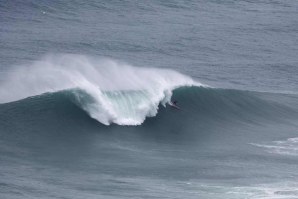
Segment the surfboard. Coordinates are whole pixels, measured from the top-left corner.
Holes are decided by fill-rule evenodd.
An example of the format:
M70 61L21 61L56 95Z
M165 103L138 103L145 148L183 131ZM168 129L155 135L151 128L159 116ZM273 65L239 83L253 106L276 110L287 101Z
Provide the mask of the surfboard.
M180 110L182 109L180 107L176 105L171 102L167 103L173 108Z

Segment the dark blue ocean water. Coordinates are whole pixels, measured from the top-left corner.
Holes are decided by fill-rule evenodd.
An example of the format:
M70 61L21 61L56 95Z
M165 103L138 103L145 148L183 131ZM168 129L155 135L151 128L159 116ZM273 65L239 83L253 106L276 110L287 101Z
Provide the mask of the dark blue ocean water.
M0 198L155 198L298 198L297 169L298 157L298 2L293 0L265 0L155 1L87 1L7 1L1 0L0 8ZM181 109L177 110L165 105L171 100L177 100Z

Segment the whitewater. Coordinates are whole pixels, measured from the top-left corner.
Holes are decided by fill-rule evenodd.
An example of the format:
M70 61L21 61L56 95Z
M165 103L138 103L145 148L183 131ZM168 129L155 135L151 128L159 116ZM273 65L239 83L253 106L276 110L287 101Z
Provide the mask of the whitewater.
M172 92L176 88L184 86L204 86L201 84L193 81L191 78L169 69L139 68L107 59L93 59L80 55L54 55L45 57L42 61L37 61L31 65L23 67L10 71L4 81L1 85L0 96L1 103L6 103L40 95L47 93L64 92L68 92L72 94L76 104L86 111L91 117L106 125L113 123L121 125L139 125L144 121L147 116L151 117L156 115L158 111L158 107L160 103L165 106L171 100ZM9 87L9 92L6 91Z

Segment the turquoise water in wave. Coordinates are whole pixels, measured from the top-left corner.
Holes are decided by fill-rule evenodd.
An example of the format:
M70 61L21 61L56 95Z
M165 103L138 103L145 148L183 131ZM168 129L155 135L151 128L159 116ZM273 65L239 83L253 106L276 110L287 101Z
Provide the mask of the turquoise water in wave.
M297 174L298 154L298 56L298 3L290 0L259 1L91 1L82 3L78 1L0 1L0 10L0 198L10 199L25 198L180 198L298 198ZM172 109L167 103L176 99L181 110Z

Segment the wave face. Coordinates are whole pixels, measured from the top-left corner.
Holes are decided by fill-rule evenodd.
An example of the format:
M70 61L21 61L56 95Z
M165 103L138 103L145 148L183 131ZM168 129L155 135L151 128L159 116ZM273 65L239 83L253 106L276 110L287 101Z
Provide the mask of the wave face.
M40 61L36 62L32 65L24 67L11 71L0 87L0 103L6 103L11 102L48 93L54 93L63 91L72 95L72 99L77 105L83 109L93 118L106 125L113 123L121 125L139 125L144 121L146 117L151 117L156 115L158 111L158 107L160 103L164 105L170 101L173 89L183 86L203 86L188 77L172 70L149 68L139 68L131 66L111 60L103 59L93 59L80 55L63 55L59 56L49 56Z
M49 107L48 100L61 104L74 104L94 119L105 125L109 125L113 123L120 125L141 125L147 117L154 117L160 112L162 120L161 125L171 124L173 119L176 124L180 123L179 118L173 118L171 114L164 116L163 108L159 112L160 105L164 107L173 99L177 101L182 110L178 114L182 115L184 123L188 121L196 122L196 120L205 121L229 122L256 123L267 122L276 119L290 118L297 113L296 106L296 95L278 94L226 89L212 88L197 82L186 76L172 70L164 69L134 67L126 64L107 59L95 59L80 55L56 55L47 57L30 65L19 67L9 72L7 78L3 80L0 89L0 102L4 104L18 101L26 106L32 106L36 103L40 106Z
M139 84L133 89L126 84L130 89L125 90L124 85L119 84L120 90L109 89L100 89L84 79L85 85L77 81L75 87L44 91L40 94L22 98L24 99L14 98L14 101L0 105L0 109L3 113L8 112L11 118L16 116L24 118L24 113L31 115L40 115L44 113L35 110L50 110L53 114L43 116L45 120L51 124L55 123L56 118L70 122L66 126L76 126L75 123L80 123L85 111L89 116L105 125L109 125L113 123L120 125L139 125L143 123L147 117L156 117L144 123L144 128L150 129L170 127L179 129L183 128L183 132L187 133L193 131L193 129L200 129L208 132L216 126L223 126L228 130L233 126L254 126L277 123L287 125L287 122L294 120L298 117L297 102L298 95L288 94L266 93L228 89L223 89L200 86L194 86L199 84L194 82L186 77L173 71L168 71L168 74L172 74L184 81L186 86L171 84L171 78L167 80L159 74L160 79L151 82L160 83L160 88L151 85L144 89L146 85L141 88ZM167 105L172 99L178 101L179 110ZM151 75L160 70L146 69ZM133 67L126 66L125 70L140 70ZM126 83L130 83L134 85L130 78ZM36 120L35 116L32 120ZM171 131L167 129L164 131Z

